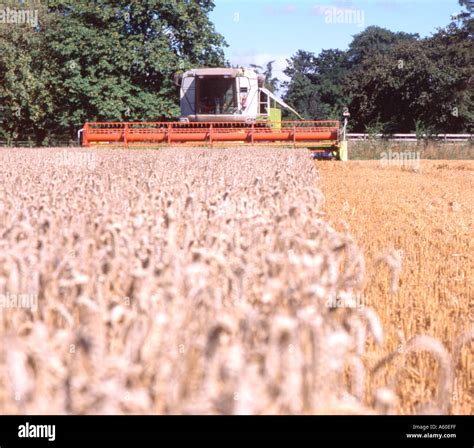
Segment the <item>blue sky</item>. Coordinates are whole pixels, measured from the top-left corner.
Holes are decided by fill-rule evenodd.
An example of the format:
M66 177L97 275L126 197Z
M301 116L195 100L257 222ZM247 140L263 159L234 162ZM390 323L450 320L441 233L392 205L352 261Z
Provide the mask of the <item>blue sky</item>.
M332 48L346 49L354 35L371 25L377 25L395 31L415 32L427 37L439 27L446 26L450 21L451 15L460 12L461 8L456 0L292 0L214 0L216 6L210 17L217 29L225 38L230 47L226 49L226 57L231 63L246 66L252 63L261 65L270 60L275 60L276 76L283 77L281 72L286 66L285 60L300 49L318 53L323 49Z

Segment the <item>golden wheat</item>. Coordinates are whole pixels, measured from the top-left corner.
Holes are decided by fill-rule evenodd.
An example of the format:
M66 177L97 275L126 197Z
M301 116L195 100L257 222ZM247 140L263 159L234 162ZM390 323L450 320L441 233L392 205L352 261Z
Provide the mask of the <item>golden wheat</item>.
M362 248L366 262L366 273L362 295L366 303L377 312L385 331L385 344L377 347L369 341L366 350L366 361L371 372L366 381L366 399L375 394L384 405L378 404L381 410L405 414L432 413L473 414L474 405L474 355L472 337L474 326L472 243L472 212L474 205L474 161L435 161L421 160L417 170L406 169L411 164L383 163L375 161L340 163L319 163L327 218L340 231L349 232ZM387 384L396 395L386 390Z
M401 400L396 378L374 388L369 385L375 369L366 348L385 346L384 329L377 311L357 301L365 283L365 256L349 233L336 231L325 219L318 172L304 150L238 148L225 150L171 148L159 151L67 150L59 149L43 150L0 150L3 170L0 194L0 316L0 409L2 413L144 414L212 413L216 414L393 413ZM404 357L426 349L440 362L440 393L418 411L449 412L453 380L453 360L440 342L420 336L407 342ZM395 294L400 272L400 255L389 252L381 258L392 270L391 290ZM455 358L462 357L473 333L467 333L456 341Z

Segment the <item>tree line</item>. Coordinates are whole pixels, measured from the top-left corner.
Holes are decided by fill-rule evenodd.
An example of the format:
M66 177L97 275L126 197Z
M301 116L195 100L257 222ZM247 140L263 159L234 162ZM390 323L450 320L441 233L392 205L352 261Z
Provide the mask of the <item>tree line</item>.
M35 27L24 24L0 24L0 140L22 140L33 138L36 144L46 143L55 137L64 135L73 139L77 130L87 121L149 121L164 120L179 116L179 89L174 81L174 73L195 67L206 66L216 67L225 64L224 51L225 41L208 18L215 4L210 0L139 0L50 0L46 3L35 2L31 7L39 10L39 25ZM11 2L11 8L18 7L18 2Z
M77 130L87 121L154 121L179 118L179 90L174 75L195 67L214 67L230 65L224 56L225 40L216 30L208 15L215 6L213 0L143 0L139 2L127 0L53 0L28 4L28 0L21 7L34 9L35 23L19 23L11 18L0 23L0 140L13 141L32 140L36 145L47 144L62 136L73 139ZM466 0L459 0L466 10L445 28L422 40L418 35L390 31L379 27L370 27L354 37L347 51L327 49L317 55L305 50L298 51L288 62L285 100L307 119L337 119L346 108L351 114L351 124L354 131L376 130L380 132L472 132L474 120L473 95L473 20ZM263 70L270 88L275 90L279 82L272 74L271 60ZM17 1L6 1L2 7L19 8Z
M288 66L284 73L291 79L284 84L287 90L285 99L307 119L318 119L339 118L343 109L351 113L351 129L357 132L397 133L412 132L429 134L439 132L453 133L474 131L474 51L473 40L474 22L466 0L460 0L460 4L466 8L446 27L425 38L420 38L418 34L394 32L373 25L355 36L346 51L330 49L324 50L317 55L300 49L288 62Z

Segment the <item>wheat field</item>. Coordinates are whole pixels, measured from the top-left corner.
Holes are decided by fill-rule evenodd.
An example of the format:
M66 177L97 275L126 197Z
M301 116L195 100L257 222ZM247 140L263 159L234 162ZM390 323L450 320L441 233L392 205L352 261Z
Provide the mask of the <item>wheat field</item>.
M429 403L436 399L445 403L443 411L455 414L474 414L474 345L472 341L474 320L473 259L474 161L423 160L387 163L379 161L353 161L343 164L330 162L318 164L328 221L341 232L350 232L363 251L367 266L363 294L366 304L376 310L386 331L386 343L382 349L370 343L366 351L374 373L366 382L367 394L381 385L397 381L396 391L398 396L397 412L402 414L431 413L435 411ZM452 368L448 371L451 381L439 369L439 364L429 352L418 355L406 354L407 342L417 334L423 334L434 338L443 344L444 356ZM391 271L395 267L399 271L396 284L391 284ZM391 361L378 369L378 360L385 357Z
M450 288L450 271L420 267L420 275L407 276L400 241L392 234L381 240L375 224L389 219L393 210L380 217L374 211L364 216L367 234L364 238L347 215L368 197L366 190L355 191L342 202L344 210L337 209L341 196L329 192L355 174L362 183L364 167L313 164L306 150L235 148L231 149L85 150L57 149L1 149L0 234L0 412L28 414L324 414L469 413L472 402L472 314L470 278L455 285L456 307L448 308L443 290ZM428 219L410 237L420 254L429 258L439 249L422 246L430 232L428 210ZM399 295L405 281L421 281L407 293ZM425 283L435 290L433 303L422 294ZM434 234L432 241L444 247L445 236ZM464 245L466 233L452 235L453 240ZM464 173L466 182L472 182L471 167ZM428 318L435 322L433 329L422 322Z

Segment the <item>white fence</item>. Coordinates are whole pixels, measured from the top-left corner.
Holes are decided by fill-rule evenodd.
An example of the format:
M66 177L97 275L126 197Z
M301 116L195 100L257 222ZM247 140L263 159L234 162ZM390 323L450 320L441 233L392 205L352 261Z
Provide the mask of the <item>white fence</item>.
M390 135L378 134L356 133L347 133L348 140L368 140L371 138L383 138L387 140L396 141L415 142L419 140L428 138L433 139L438 141L451 142L465 142L474 141L474 134L444 134L428 135L424 134L418 138L416 134L394 134Z
M18 148L22 147L27 148L35 148L36 146L34 142L30 141L23 141L9 142L0 140L0 148L4 147L7 148L18 147ZM53 141L49 147L73 147L80 146L76 142L70 141Z

